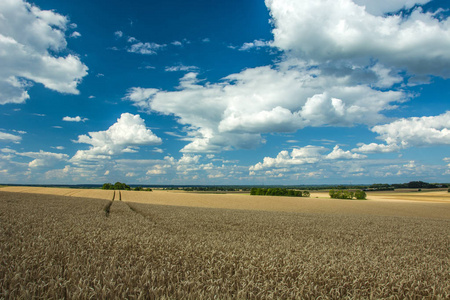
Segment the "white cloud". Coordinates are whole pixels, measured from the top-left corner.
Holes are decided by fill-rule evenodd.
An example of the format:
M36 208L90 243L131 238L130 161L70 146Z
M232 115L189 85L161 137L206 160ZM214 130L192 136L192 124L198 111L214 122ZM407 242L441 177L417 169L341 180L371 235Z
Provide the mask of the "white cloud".
M334 150L323 158L331 160L351 159L360 159L365 158L368 156L355 153L353 153L350 151L345 151L341 149L340 148L337 144L333 149Z
M76 38L81 37L81 34L79 32L75 31L69 36L72 38Z
M418 146L435 145L450 145L450 111L437 116L404 118L388 124L375 126L371 130L379 134L381 139L385 140L387 144L394 144L401 145L404 147Z
M187 66L180 64L182 65L172 66L166 66L165 69L166 72L171 72L182 71L189 72L198 70L199 68L195 66Z
M390 152L398 150L402 148L426 146L439 145L450 145L450 110L445 113L438 116L403 118L387 124L374 126L371 130L380 136L377 138L384 140L387 144L379 144L373 143L368 145L364 144L359 145L359 148L352 150L354 151L367 153L376 152Z
M73 122L84 122L90 119L86 118L83 118L79 116L73 117L65 116L67 117L63 117L62 121Z
M314 1L304 0L265 0L270 12L274 26L273 32L274 38L273 45L291 54L304 59L323 63L329 61L347 61L354 65L367 65L374 60L384 65L404 69L414 74L428 74L450 77L450 23L448 19L442 20L435 18L432 13L424 13L420 8L414 9L410 15L380 15L389 12L394 12L404 7L412 7L415 3L422 4L430 2L426 0L410 1L384 1L318 0ZM365 4L366 8L357 4Z
M251 171L258 171L263 170L269 168L277 168L290 166L294 165L313 164L319 162L322 158L322 153L327 149L323 147L309 145L302 148L296 148L292 150L290 155L288 151L284 150L279 153L276 158L266 157L264 158L262 163L260 162L253 166L248 169Z
M178 162L178 163L182 165L197 164L199 160L202 157L199 155L193 155L183 154L183 155Z
M268 47L270 46L270 42L265 41L261 40L255 40L252 42L248 42L243 44L239 49L239 51L246 51L254 48L258 49L264 47Z
M165 47L167 45L162 45L155 43L151 43L147 42L143 43L142 42L138 42L136 43L131 45L127 50L128 52L146 55L153 55L157 54L157 50L158 50Z
M388 145L382 144L373 143L367 144L360 143L362 144L358 144L359 147L352 150L352 151L364 153L385 153L394 152L400 150L400 146L393 144Z
M70 54L66 56L56 56L57 53L66 50L67 44L65 34L68 24L68 18L53 11L41 10L37 7L21 0L0 1L0 50L0 58L3 63L0 72L0 104L11 103L22 103L29 98L27 90L33 83L41 83L47 88L63 93L78 94L77 86L86 75L88 69L77 56Z
M292 132L307 126L350 126L356 123L372 125L385 119L379 112L391 108L391 102L404 101L405 95L400 91L380 91L372 88L367 84L356 83L350 76L341 77L318 70L311 71L308 65L293 64L289 62L283 62L275 68L267 66L250 69L225 77L221 82L214 84L206 83L201 85L196 73L188 73L181 78L178 91L165 91L136 87L130 89L124 99L129 100L145 111L152 111L175 116L180 124L185 125L188 133L187 140L192 141L181 151L188 152L211 152L241 148L253 148L262 142L261 134L271 132Z
M72 157L71 161L76 162L86 160L110 159L110 156L128 152L135 153L138 146L147 145L157 145L162 143L162 140L158 137L149 129L145 126L145 122L140 116L127 113L123 113L116 123L115 123L105 131L91 132L87 135L80 135L78 138L77 143L85 143L91 145L88 150L78 150L76 154Z
M10 141L15 143L19 143L22 139L22 137L20 136L15 135L3 132L0 131L0 141Z
M329 154L323 154L327 151L326 147L309 145L301 148L294 148L290 153L285 150L281 151L275 158L269 157L265 157L262 162L257 163L249 168L251 177L257 175L257 172L266 170L264 174L276 177L285 174L299 171L304 174L308 174L312 172L316 174L322 174L322 170L321 167L326 166L327 170L339 168L341 161L346 160L346 173L352 173L361 172L361 166L357 163L354 162L365 158L367 156L347 151L343 151L337 144ZM334 160L331 166L330 164L330 160Z
M53 166L54 165L59 162L67 160L69 156L67 154L57 153L48 152L40 150L39 152L22 152L24 153L15 152L16 155L34 158L31 162L27 163L30 168L49 167Z
M149 170L146 172L146 175L161 175L166 174L166 172L161 166L157 165L156 164L155 169Z
M114 32L114 34L117 38L121 38L123 36L123 32L121 31L118 31Z

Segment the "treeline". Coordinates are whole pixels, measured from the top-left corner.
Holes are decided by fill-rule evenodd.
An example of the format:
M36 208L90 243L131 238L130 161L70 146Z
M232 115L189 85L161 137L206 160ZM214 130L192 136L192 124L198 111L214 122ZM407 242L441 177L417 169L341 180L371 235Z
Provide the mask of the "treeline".
M104 183L102 187L102 189L107 190L126 190L145 191L152 191L152 189L150 188L143 188L142 186L138 186L133 189L128 185L124 183L118 182L117 182L114 184L108 183Z
M282 196L301 197L309 197L310 193L307 191L301 191L283 188L252 188L250 191L250 195L255 195L276 196Z
M353 191L343 190L335 190L333 189L329 191L329 193L330 197L336 199L351 199L355 198L359 200L367 199L366 198L366 194L364 191L360 190Z
M372 190L381 191L399 189L403 188L418 189L426 189L441 188L450 187L450 185L449 184L441 183L429 183L421 181L410 181L412 182L397 184L373 184L363 189L366 190Z
M188 187L165 187L162 189L167 190L179 190L188 191L213 192L231 192L246 191L250 191L250 187L234 186L192 186Z

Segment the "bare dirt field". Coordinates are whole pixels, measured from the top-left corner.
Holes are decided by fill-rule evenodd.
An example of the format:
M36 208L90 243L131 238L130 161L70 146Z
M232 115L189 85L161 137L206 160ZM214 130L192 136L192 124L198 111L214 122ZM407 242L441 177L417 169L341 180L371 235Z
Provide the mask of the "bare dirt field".
M313 198L287 199L279 197L253 197L242 195L201 195L160 191L150 192L123 192L112 201L111 193L109 200L68 196L30 193L6 192L0 189L0 299L66 298L71 299L251 299L388 299L448 299L450 295L450 254L450 223L447 203L436 203L401 201L348 201ZM197 206L206 205L224 208L174 206L181 203ZM145 204L150 201L164 203L164 205ZM230 205L244 210L229 209ZM266 210L251 210L255 207Z

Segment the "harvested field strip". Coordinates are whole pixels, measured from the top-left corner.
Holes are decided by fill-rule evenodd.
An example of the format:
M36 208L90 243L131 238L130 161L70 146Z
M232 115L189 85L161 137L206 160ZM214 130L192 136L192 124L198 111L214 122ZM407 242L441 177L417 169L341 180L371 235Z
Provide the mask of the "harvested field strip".
M11 299L25 298L180 299L308 299L320 297L324 299L374 298L427 299L446 299L450 297L449 268L450 221L424 218L312 213L295 213L183 207L129 203L142 214L136 214L128 208L125 193L123 201L114 201L109 218L105 218L103 208L112 199L104 200L32 194L0 192L0 298ZM146 213L155 217L156 224L143 217Z
M323 198L308 198L265 196L256 196L233 194L217 194L213 195L203 194L194 194L183 192L158 191L148 192L123 191L123 201L152 204L194 207L203 207L233 209L275 211L311 213L362 215L405 216L413 216L417 217L450 219L450 203L439 203L396 201L369 201L346 200Z

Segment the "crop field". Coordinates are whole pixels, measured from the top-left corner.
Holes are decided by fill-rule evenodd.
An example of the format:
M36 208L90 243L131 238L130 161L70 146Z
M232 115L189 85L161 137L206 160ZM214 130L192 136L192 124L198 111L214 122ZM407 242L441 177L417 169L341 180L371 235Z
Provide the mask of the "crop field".
M7 186L5 187L0 187L0 191L27 193L56 195L65 196L77 197L92 198L104 199L111 200L114 195L114 190L86 189L82 189L60 188L33 187L21 186Z
M35 298L170 299L294 299L322 297L326 299L369 298L378 299L389 298L448 299L450 295L450 203L441 202L376 200L358 201L317 198L291 198L237 195L204 195L161 191L147 192L117 191L113 200L114 192L95 190L101 196L88 198L79 194L50 194L50 190L13 192L10 188L0 188L0 299Z

